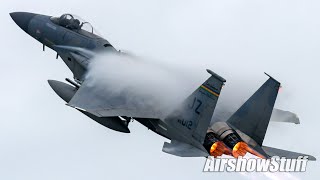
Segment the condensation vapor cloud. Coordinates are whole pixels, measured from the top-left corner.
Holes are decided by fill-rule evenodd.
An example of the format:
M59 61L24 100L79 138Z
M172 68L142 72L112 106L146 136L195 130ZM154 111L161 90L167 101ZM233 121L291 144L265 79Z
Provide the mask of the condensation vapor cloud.
M176 64L145 57L125 53L113 52L104 52L106 53L97 54L89 65L89 69L86 78L91 86L95 88L95 92L99 97L103 98L103 94L106 94L124 99L122 106L138 106L143 109L157 112L159 116L165 116L173 110L197 88L202 83L210 76L203 68L193 66L192 67L186 64ZM254 86L249 83L242 80L238 80L234 76L232 87L239 87L236 89L224 88L222 95L219 100L213 117L214 121L218 120L223 121L230 117L234 111L238 108L239 102L243 103L248 94L242 86L243 82L247 86ZM291 121L295 115L286 111L276 111L271 118L275 121ZM300 120L294 119L298 122Z
M162 114L166 114L176 107L198 86L193 79L179 70L164 64L142 57L116 52L106 52L108 53L99 54L95 56L89 66L89 70L85 78L89 81L90 85L95 87L96 93L103 94L110 94L115 97L125 97L124 105L135 105L139 104L140 107L147 108L151 110L156 110Z
M193 64L192 65L181 63L177 64L166 60L160 60L152 58L135 55L132 53L105 52L95 56L90 64L86 78L94 89L96 94L112 94L112 96L126 99L123 105L135 105L139 102L139 107L145 108L157 111L164 115L168 114L173 110L210 76L206 71L202 64L197 65ZM245 82L240 80L233 80L233 86L239 87L236 89L224 88L216 107L213 119L224 120L236 109L238 104L233 102L239 102L246 97L248 93L241 85L246 83L246 87L250 86L250 82ZM215 72L217 69L210 69Z

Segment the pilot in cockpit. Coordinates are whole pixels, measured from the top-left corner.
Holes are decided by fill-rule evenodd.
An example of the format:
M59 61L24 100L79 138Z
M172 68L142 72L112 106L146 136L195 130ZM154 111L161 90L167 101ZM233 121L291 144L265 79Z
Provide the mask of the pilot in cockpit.
M77 15L68 14L64 14L59 17L52 17L50 18L52 22L58 25L76 32L84 35L87 36L97 35L96 32L92 26L89 22L85 21L79 17L75 16Z
M74 18L72 15L68 14L66 14L62 15L59 19L59 24L62 26L72 30L77 30L81 29L80 21L79 20Z
M80 21L77 19L72 19L70 23L70 25L69 23L66 27L72 30L76 29L77 30L81 29Z

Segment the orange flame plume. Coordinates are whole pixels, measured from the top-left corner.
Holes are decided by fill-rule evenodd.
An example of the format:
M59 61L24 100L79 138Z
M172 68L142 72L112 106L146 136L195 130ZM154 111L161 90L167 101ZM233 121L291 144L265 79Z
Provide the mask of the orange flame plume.
M222 141L217 141L219 142L215 142L211 147L210 150L210 155L216 157L220 156L224 154L229 155L231 154L231 150L227 147L226 146Z
M232 155L236 158L238 158L240 156L245 156L247 152L248 152L254 155L263 159L267 158L266 157L257 152L251 148L250 149L249 145L244 142L238 142L234 147L232 153Z

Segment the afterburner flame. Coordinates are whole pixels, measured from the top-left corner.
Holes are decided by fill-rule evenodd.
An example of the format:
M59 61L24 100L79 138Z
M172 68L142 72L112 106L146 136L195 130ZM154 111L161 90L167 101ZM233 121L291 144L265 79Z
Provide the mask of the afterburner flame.
M222 154L230 155L231 153L230 149L227 147L226 146L222 141L217 141L219 142L215 142L211 147L210 150L210 155L216 157L224 155Z
M263 159L265 159L265 157L251 148L250 148L248 144L244 142L238 142L234 147L232 153L232 155L236 158L238 158L240 156L245 156L247 152L248 152L254 155Z
M243 142L238 142L234 147L232 153L235 158L238 158L240 156L245 156L245 155L248 151L247 149L249 148L247 144Z

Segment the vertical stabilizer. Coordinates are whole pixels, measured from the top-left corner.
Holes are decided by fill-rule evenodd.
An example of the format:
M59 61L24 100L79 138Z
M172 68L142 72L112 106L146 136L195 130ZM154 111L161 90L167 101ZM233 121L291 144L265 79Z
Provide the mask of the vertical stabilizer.
M280 87L280 83L273 78L267 74L270 77L241 107L231 116L227 122L231 126L235 127L234 128L238 129L253 139L261 146L263 142L265 136L272 112L277 96Z
M203 143L205 136L213 114L215 107L219 97L221 89L224 84L226 80L213 72L211 70L207 70L212 76L199 87L183 102L179 108L178 108L171 114L165 119L166 123L172 126L177 129L185 136L192 138L201 143Z

